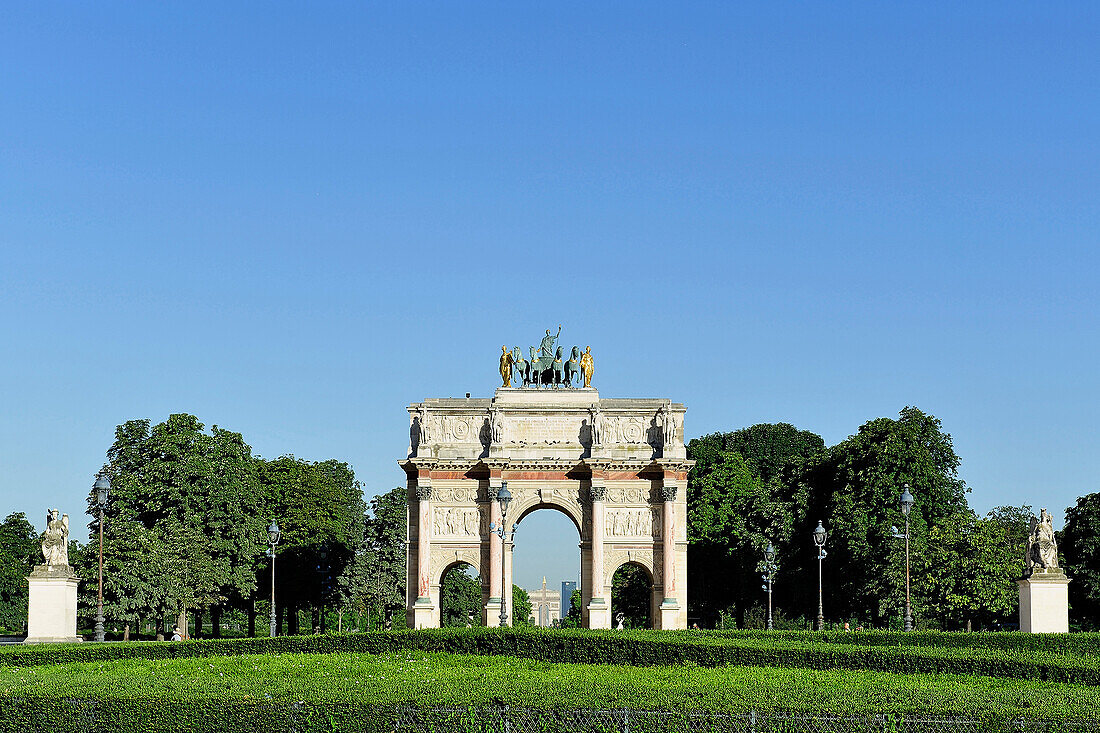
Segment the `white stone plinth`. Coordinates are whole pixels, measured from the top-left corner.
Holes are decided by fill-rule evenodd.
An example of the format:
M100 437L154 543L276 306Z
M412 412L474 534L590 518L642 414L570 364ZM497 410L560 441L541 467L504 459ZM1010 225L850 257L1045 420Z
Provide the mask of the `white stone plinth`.
M658 615L657 622L654 628L663 629L683 629L686 625L682 619L681 608L675 599L666 599L657 607Z
M1035 573L1030 577L1018 581L1020 588L1019 631L1030 633L1065 633L1069 632L1068 615L1068 586L1070 579L1060 572L1054 573Z
M407 612L407 619L412 629L435 628L440 625L435 616L436 609L430 598L418 598L411 609Z
M589 617L588 629L612 629L611 609L609 605L602 599L593 599L588 607Z
M525 388L509 388L499 387L495 393L494 404L545 406L559 407L568 406L589 406L600 402L599 392L594 388L579 388L563 389L543 388L539 389Z
M24 643L77 642L82 640L77 634L77 588L80 580L67 565L62 567L41 565L36 567L28 578L29 588L28 611L28 634Z

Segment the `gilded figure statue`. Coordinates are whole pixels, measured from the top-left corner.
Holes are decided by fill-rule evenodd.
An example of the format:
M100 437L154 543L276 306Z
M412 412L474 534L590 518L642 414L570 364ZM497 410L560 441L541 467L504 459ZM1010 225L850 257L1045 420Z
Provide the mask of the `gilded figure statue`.
M584 379L584 388L590 388L592 378L594 371L594 364L590 346L586 346L584 353L580 357L579 363Z
M502 346L502 353L500 359L500 374L503 382L502 387L507 388L511 387L511 383L514 358L512 353L508 351L507 346Z

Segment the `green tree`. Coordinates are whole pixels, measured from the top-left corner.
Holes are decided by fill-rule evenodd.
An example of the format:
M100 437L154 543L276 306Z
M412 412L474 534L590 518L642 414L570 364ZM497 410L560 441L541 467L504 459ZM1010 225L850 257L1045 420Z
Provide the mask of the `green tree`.
M1067 575L1074 579L1068 588L1073 621L1088 630L1100 630L1100 493L1091 493L1077 499L1076 506L1067 508L1065 525L1060 538L1060 554L1064 555Z
M105 590L110 617L129 622L147 614L185 615L188 610L215 609L215 614L228 599L248 596L256 587L255 567L262 554L264 533L263 506L251 450L240 434L213 426L208 434L193 415L177 414L152 427L149 420L132 420L119 426L103 472L111 479L112 489L106 508L104 559L120 572L107 575ZM88 495L91 536L98 534L98 510L94 489Z
M910 516L913 556L925 549L929 526L943 525L944 520L967 510L965 494L968 490L956 474L960 460L953 450L951 436L943 431L939 420L912 407L904 408L897 419L879 418L863 424L857 433L822 454L789 464L778 478L794 512L792 544L781 553L781 570L777 588L787 608L804 608L810 616L816 609L816 587L803 581L817 574L816 553L809 538L818 520L824 520L829 536L824 566L825 614L827 618L855 618L879 625L899 616L904 592L904 561L901 544L891 536L890 527L903 525L898 498L906 482L917 499ZM919 607L913 608L917 616L925 612Z
M690 474L688 484L688 515L689 587L697 589L691 596L692 615L702 618L709 625L716 623L719 610L732 606L736 608L740 625L745 611L757 598L756 570L767 542L781 543L790 531L791 509L787 502L776 500L770 487L756 477L739 453L726 451L709 458L706 472L701 475Z
M445 572L440 584L441 627L458 627L479 626L482 609L482 589L479 580L470 574L471 566L465 564L455 566Z
M692 589L690 615L701 619L705 625L717 624L719 614L731 609L738 623L744 625L746 610L758 601L756 571L768 541L782 549L786 547L794 518L804 511L806 488L799 483L803 476L798 468L824 452L824 442L820 436L785 423L759 424L731 432L710 434L688 442L688 456L697 462L688 477L689 584Z
M532 604L529 595L527 591L518 586L513 584L512 589L512 617L511 622L513 626L526 626L531 624L532 612Z
M570 606L566 615L561 619L561 628L580 628L582 619L581 615L582 595L580 589L576 589L571 593L570 600Z
M289 634L299 634L299 611L309 609L311 613L310 625L324 630L326 622L322 607L339 608L345 600L339 592L352 586L351 580L339 581L364 545L366 507L363 501L361 488L348 464L334 460L311 462L288 455L272 460L256 459L256 468L268 516L276 519L282 532L276 559L276 600L279 629L285 617ZM263 588L270 584L269 563L259 573Z
M750 470L762 483L767 484L793 459L805 459L823 452L825 448L824 440L818 435L809 431L800 430L787 423L768 424L764 423L726 433L713 433L690 441L689 446L690 457L695 460L694 475L701 478L722 462L722 453L735 452L741 455Z
M924 616L934 621L942 629L988 628L1012 619L1018 611L1018 588L1016 582L1022 571L1022 535L1026 536L1030 507L998 507L981 519L968 509L946 518L929 528L926 545L913 561L913 593Z
M374 497L370 501L370 513L365 519L363 561L360 565L361 578L353 595L358 606L367 611L368 617L384 618L387 626L391 626L393 617L403 617L405 601L407 538L406 514L407 508L407 488L398 487L388 492Z
M8 634L19 634L26 628L28 589L26 578L35 564L43 562L37 532L22 512L8 515L0 525L0 632Z

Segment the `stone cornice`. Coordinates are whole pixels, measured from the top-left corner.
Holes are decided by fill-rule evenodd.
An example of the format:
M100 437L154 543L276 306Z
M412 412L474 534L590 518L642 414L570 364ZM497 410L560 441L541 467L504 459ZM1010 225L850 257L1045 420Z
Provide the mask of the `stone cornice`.
M437 471L466 472L483 470L487 472L544 471L555 471L569 473L579 470L587 473L600 474L612 472L630 472L640 474L653 472L674 473L687 473L694 465L696 461L680 459L658 459L654 460L636 459L618 460L602 458L585 458L581 459L565 458L474 458L466 459L425 457L400 460L399 464L410 476L425 471Z

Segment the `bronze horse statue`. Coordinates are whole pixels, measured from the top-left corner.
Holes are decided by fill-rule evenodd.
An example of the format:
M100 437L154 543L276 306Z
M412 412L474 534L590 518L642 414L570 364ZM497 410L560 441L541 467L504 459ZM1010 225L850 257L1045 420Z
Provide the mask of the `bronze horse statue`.
M570 359L565 363L564 372L564 383L566 387L572 387L571 383L574 378L580 376L580 366L579 362L580 354L579 346L572 347ZM559 359L560 357L560 348L559 350Z
M537 347L531 346L531 360L524 378L524 386L530 385L560 387L564 381L563 349L559 345L554 356L536 356Z
M513 374L513 379L517 382L521 382L523 386L529 386L529 362L522 357L522 353L520 347L516 346L513 351L513 362L512 366Z

